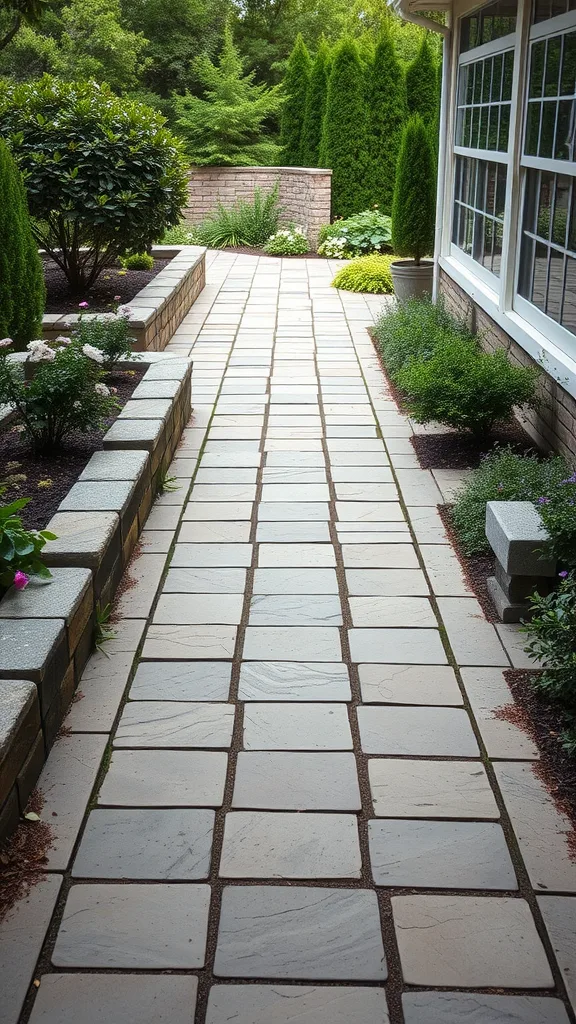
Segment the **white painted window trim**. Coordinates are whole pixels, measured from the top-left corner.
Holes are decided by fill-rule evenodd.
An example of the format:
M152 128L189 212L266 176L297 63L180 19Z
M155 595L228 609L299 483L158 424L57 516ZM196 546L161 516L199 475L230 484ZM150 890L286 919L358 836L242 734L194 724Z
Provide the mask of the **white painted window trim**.
M465 64L472 63L487 57L514 49L517 33L515 32L491 41L469 50L464 51L458 54L458 62L460 66ZM468 12L461 17L469 17L471 12Z

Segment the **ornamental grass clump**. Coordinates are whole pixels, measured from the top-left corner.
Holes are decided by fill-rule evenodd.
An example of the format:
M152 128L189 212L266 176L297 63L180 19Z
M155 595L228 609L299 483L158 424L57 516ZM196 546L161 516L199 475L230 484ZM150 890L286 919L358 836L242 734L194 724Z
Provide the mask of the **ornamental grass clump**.
M332 282L333 287L348 291L381 294L390 294L393 290L393 284L390 269L390 265L394 257L375 254L359 257L340 269Z
M231 207L225 207L219 202L214 213L195 229L201 244L213 248L224 248L234 246L262 247L277 230L280 216L279 195L279 183L267 194L256 186L252 202L239 200Z

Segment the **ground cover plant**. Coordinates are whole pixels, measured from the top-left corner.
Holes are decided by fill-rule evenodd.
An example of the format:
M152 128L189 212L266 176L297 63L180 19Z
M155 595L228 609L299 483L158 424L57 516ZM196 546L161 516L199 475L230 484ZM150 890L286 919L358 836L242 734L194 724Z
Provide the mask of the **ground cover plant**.
M285 256L293 256L304 255L309 252L310 246L307 237L303 231L294 227L289 227L280 229L270 236L264 245L264 252L270 255Z
M375 252L389 252L391 248L391 218L375 208L370 210L366 210L347 218L337 220L328 225L324 225L320 228L318 253L329 258L350 258Z
M390 269L390 265L394 257L376 254L356 258L340 269L332 282L332 287L355 292L362 292L378 294L390 294L393 290L393 284Z

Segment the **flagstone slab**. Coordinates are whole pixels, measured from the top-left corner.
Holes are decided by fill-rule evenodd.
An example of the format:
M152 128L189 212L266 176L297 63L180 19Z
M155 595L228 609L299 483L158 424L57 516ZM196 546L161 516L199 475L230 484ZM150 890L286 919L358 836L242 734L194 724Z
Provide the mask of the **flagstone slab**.
M439 609L457 664L464 666L495 666L510 667L509 661L493 624L486 620L479 602L473 597L441 597L437 599Z
M249 619L250 625L271 626L312 626L341 625L343 620L339 595L254 595L251 601Z
M351 699L351 694L348 668L342 663L321 664L312 662L307 663L293 662L246 662L241 665L238 700L257 701L346 701Z
M533 760L539 757L538 748L529 734L514 718L520 719L520 715L514 717L515 702L502 670L491 668L463 668L461 673L464 686L489 757L493 759L503 759ZM501 713L503 708L508 708L511 713L509 717Z
M123 1021L141 1024L190 1024L195 1007L198 982L196 977L154 975L104 974L47 974L43 975L30 1020L34 1024L78 1024L78 1008L82 1006L82 1024L100 1024L104 1021Z
M297 626L287 627L247 626L245 633L243 656L244 660L267 661L271 660L288 661L303 661L336 662L341 660L341 645L338 627L319 627Z
M29 990L62 883L62 874L45 874L23 899L18 900L7 912L0 923L0 975L2 982L0 1009L0 1021L4 1024L17 1024L25 1000Z
M356 662L375 662L405 664L447 664L447 659L438 630L401 628L377 629L353 628L348 631L351 661Z
M186 521L181 524L178 540L179 543L248 543L250 538L250 531L251 525L249 521L205 521Z
M72 870L72 876L76 878L175 881L187 881L207 878L209 874L215 811L202 809L109 809L99 808L91 812Z
M196 594L200 593L211 594L244 594L246 578L246 569L239 567L225 568L219 567L191 568L180 567L169 569L164 582L163 593Z
M330 536L328 523L323 521L317 522L258 522L256 543L305 543L330 542Z
M425 666L361 664L358 668L363 703L389 704L458 706L463 704L463 697L457 682L453 669L447 666L429 665Z
M253 503L249 502L226 502L205 501L201 502L189 502L183 513L183 521L224 521L228 520L237 521L249 521L252 516Z
M114 747L135 748L181 748L228 747L231 741L235 710L232 704L199 702L170 702L158 701L131 701L126 704L114 738Z
M226 701L229 695L231 675L231 664L223 662L140 662L130 689L130 698L134 701Z
M415 597L352 597L349 602L354 626L365 627L437 627L437 621L431 605L428 599Z
M257 516L259 521L272 522L296 522L329 521L330 515L328 502L298 501L274 501L258 503Z
M226 815L223 846L219 870L219 875L224 878L282 878L286 879L359 878L361 871L361 859L356 816L351 814L291 813L275 813L268 811L234 811Z
M336 562L334 549L331 544L301 544L295 549L292 544L260 544L258 552L258 566L262 568L284 568L299 567L306 568L329 567L335 566Z
M349 501L340 499L336 501L336 509L337 519L341 521L362 522L376 521L381 522L404 521L404 514L396 496L385 501Z
M369 822L368 827L371 865L375 884L380 886L434 889L463 889L512 890L517 888L516 877L501 825L491 822L447 821L378 820Z
M349 594L355 596L395 597L410 596L429 596L429 588L423 572L419 569L347 569L345 573Z
M222 804L227 766L227 754L219 751L116 750L112 754L109 770L104 779L97 802L101 805L124 807L217 807Z
M352 750L352 741L346 706L342 704L319 704L307 703L261 704L253 703L246 706L244 712L244 747L248 750Z
M242 614L244 599L243 593L233 594L177 594L160 594L152 622L162 624L239 624Z
M232 806L236 808L246 808L295 811L315 810L320 811L356 811L361 809L361 802L355 756L349 752L319 753L272 751L241 751L238 755Z
M467 712L462 708L422 707L364 706L357 707L357 712L362 750L370 754L417 756L479 757L480 753Z
M315 987L305 986L225 985L214 985L211 989L208 1004L206 1024L227 1024L232 1020L237 1024L292 1024L296 1021L300 1024L351 1024L388 1024L389 1020L383 988L343 986ZM528 1024L541 1024L535 1021Z
M547 932L566 986L567 993L573 1009L576 1009L576 972L574 966L576 962L576 901L573 897L553 896L538 896L538 904L543 917Z
M170 883L158 885L76 884L69 893L52 958L53 966L60 967L161 969L194 969L204 965L210 894L210 886L202 884L181 885Z
M404 818L496 820L501 816L483 765L479 762L394 759L370 759L367 764L375 815L389 818Z
M171 566L182 568L236 567L246 567L251 564L252 556L252 544L222 544L200 543L177 543L174 549Z
M404 982L409 985L538 989L555 987L551 971L528 904L524 900L506 897L486 897L439 895L409 895L392 897L393 916Z
M233 657L236 640L236 627L220 625L193 626L163 625L156 624L149 627L142 654L142 658L154 660L181 660L186 658L207 660L222 659L229 659Z
M302 594L320 595L325 594L338 594L338 581L334 568L257 568L254 573L253 594L285 594L289 595Z
M465 1021L481 1024L568 1024L568 1017L561 1000L546 997L511 995L495 995L480 993L448 992L436 992L431 991L405 993L402 997L405 1024L461 1024Z
M380 543L363 543L352 545L342 544L342 555L344 564L347 569L396 568L405 569L419 569L419 564L414 547L407 543L390 544Z
M214 972L217 977L274 978L313 980L386 980L386 969L378 906L375 894L363 889L262 886L224 888Z

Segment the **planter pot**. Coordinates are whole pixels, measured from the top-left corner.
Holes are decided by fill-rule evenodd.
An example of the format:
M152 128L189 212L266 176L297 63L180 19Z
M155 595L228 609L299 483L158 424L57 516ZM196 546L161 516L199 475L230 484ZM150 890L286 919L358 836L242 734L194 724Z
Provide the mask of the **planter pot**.
M418 265L412 260L393 262L391 266L391 273L394 285L395 295L400 302L414 297L417 298L432 294L434 263L430 261L423 261Z

